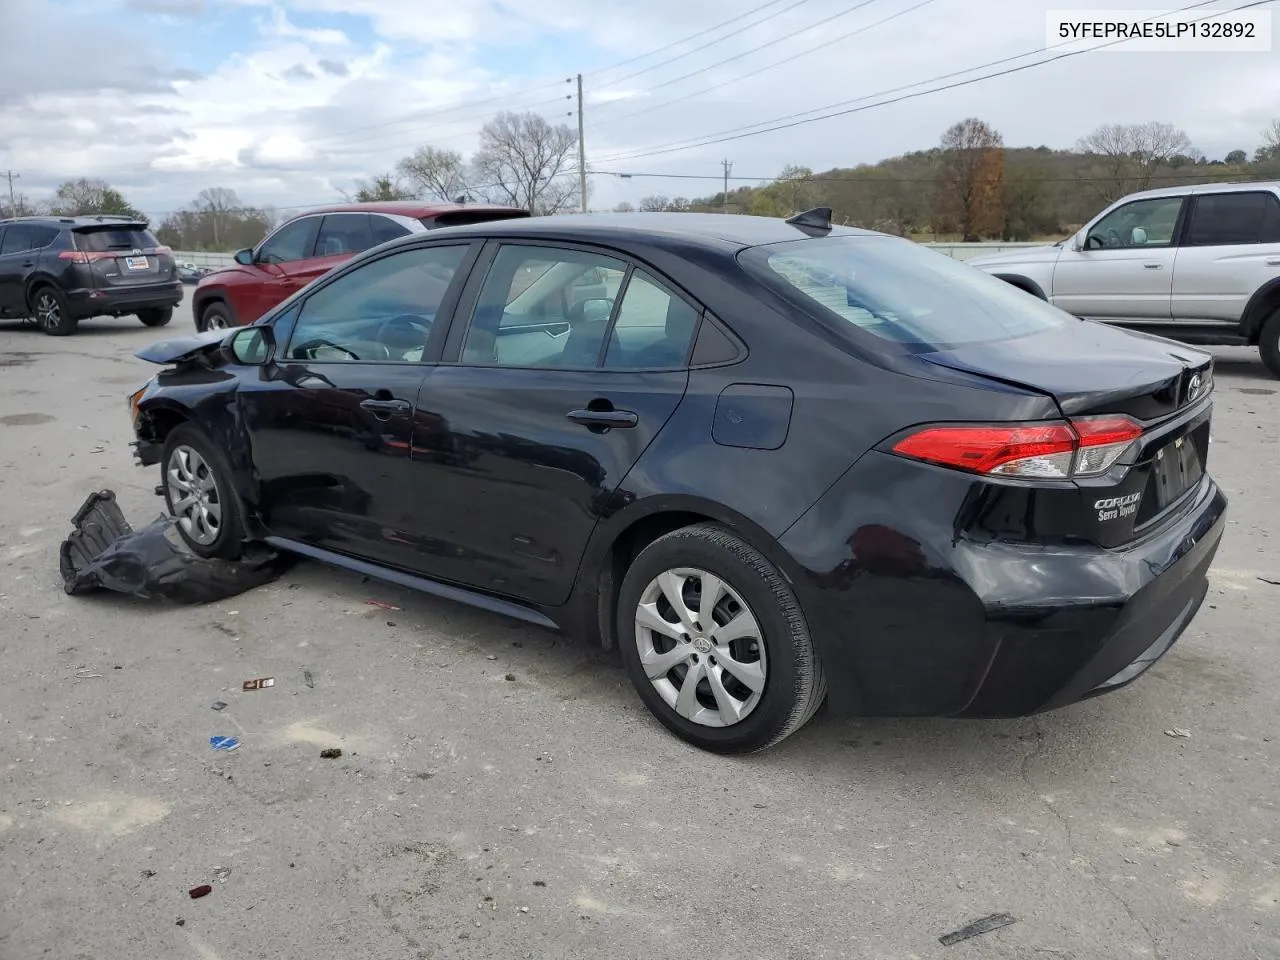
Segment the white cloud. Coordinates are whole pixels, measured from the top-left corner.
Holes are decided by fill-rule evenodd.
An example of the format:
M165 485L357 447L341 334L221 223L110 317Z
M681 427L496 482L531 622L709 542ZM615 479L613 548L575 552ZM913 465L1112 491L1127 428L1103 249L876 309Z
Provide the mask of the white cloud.
M152 214L180 208L204 186L231 186L248 202L286 207L327 201L424 143L471 152L484 119L501 109L537 109L550 119L575 125L564 77L582 70L587 92L587 155L594 165L616 171L693 174L706 180L593 177L593 203L604 206L651 193L696 196L718 191L721 159L731 159L735 176L771 176L789 162L826 170L932 146L949 123L976 115L997 126L1009 144L1067 147L1101 123L1159 120L1179 125L1211 157L1256 146L1261 128L1280 111L1280 77L1273 54L1087 54L1003 77L761 136L624 160L607 160L899 87L1042 47L1045 9L1086 6L1088 0L987 0L985 7L943 0L810 54L805 50L913 5L919 0L881 0L780 43L777 38L849 8L848 0L814 0L656 69L646 69L714 38L710 35L616 70L600 69L742 14L743 4L720 0L613 0L606 9L596 0L458 0L430 6L394 0L221 0L216 4L138 0L81 0L83 16L67 15L73 1L30 0L21 10L0 0L0 34L9 39L0 66L0 167L21 172L23 188L34 194L69 176L104 175ZM187 59L176 42L210 49L201 28L239 17L251 27L220 62ZM167 6L190 17L162 42L145 18L122 11ZM44 39L53 33L73 70L44 70ZM1168 0L1129 0L1122 6L1166 9ZM734 25L734 29L789 5L783 1ZM129 49L128 68L101 50ZM746 77L773 61L791 57L791 62Z

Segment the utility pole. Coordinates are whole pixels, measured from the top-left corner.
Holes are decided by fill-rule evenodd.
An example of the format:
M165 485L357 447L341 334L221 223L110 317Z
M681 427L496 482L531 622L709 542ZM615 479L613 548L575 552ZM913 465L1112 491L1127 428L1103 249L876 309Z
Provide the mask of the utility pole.
M730 172L732 168L732 163L727 159L722 160L724 179L724 187L722 199L722 213L728 214L728 185Z
M577 73L578 142L578 153L580 192L580 206L582 214L588 212L588 205L584 133L583 88L582 75Z
M20 178L20 174L15 173L11 170L7 170L6 174L8 181L10 209L10 214L16 216L16 205L14 187L13 182L15 178Z

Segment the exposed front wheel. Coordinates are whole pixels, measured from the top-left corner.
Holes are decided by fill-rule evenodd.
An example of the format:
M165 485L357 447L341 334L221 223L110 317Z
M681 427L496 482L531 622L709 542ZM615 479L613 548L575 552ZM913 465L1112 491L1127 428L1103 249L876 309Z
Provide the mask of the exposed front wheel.
M1261 358L1268 371L1275 377L1280 378L1280 308L1266 320L1260 332L1259 341L1259 349Z
M200 331L221 330L231 329L232 324L229 313L226 307L219 303L212 303L202 310L198 324Z
M624 663L641 698L658 719L678 736L703 749L726 753L746 752L769 747L795 732L811 718L825 697L825 680L796 597L777 569L758 551L726 529L712 524L679 529L652 542L634 561L624 578L619 598L617 631Z
M167 307L165 308L156 308L139 310L137 315L140 321L145 325L149 327L160 327L168 324L172 318L173 314L173 307Z
M233 487L230 470L223 456L199 430L188 423L174 428L167 436L161 461L163 493L170 512L176 519L178 531L191 550L202 557L238 558L242 550L244 534L240 501Z
M44 286L36 290L32 298L33 313L37 324L42 331L51 336L66 336L74 333L78 325L78 320L71 315L66 299L56 287Z

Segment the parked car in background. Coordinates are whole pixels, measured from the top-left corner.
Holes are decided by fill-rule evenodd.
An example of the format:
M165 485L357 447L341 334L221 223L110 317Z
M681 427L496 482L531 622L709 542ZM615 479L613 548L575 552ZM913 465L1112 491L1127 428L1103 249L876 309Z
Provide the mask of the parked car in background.
M170 249L158 243L145 221L107 215L79 217L26 217L0 220L0 317L32 318L45 333L59 337L74 333L82 319L97 316L136 315L145 326L159 327L168 323L184 292Z
M200 280L191 300L196 330L223 329L248 324L313 280L362 251L397 238L442 227L528 217L528 211L499 205L401 201L337 204L312 210L286 221L265 238L257 247L236 252L234 265L216 271Z
M1280 378L1280 181L1170 187L1133 194L1113 203L1071 237L1052 246L1024 249L965 261L970 264L1080 317L1111 323L1194 344L1257 346L1264 364L1273 375Z
M826 208L787 220L695 214L588 215L508 220L420 233L370 250L286 300L250 327L160 341L137 355L167 367L130 398L138 461L160 467L160 488L186 542L199 555L234 557L252 540L514 617L616 644L641 700L674 733L707 750L762 749L801 728L828 697L833 711L880 715L1013 716L1058 707L1127 685L1165 653L1196 615L1225 523L1226 498L1206 472L1212 400L1212 358L1201 351L1082 321L910 241L832 225Z
M177 265L179 276L184 284L195 284L201 279L212 271L205 267L200 267L193 263L189 262L179 262Z

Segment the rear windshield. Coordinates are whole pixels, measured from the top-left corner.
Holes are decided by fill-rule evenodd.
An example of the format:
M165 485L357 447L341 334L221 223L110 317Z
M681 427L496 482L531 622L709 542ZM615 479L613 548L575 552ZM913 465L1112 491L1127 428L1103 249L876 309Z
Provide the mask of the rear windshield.
M430 229L454 226L461 226L500 220L524 218L530 216L526 210L464 210L447 211L421 218L421 222Z
M1066 314L992 276L907 240L883 237L835 237L798 240L752 248L743 258L765 269L772 285L819 307L858 329L915 350L934 351L963 345L1005 340L1036 333L1071 321Z
M150 249L159 246L158 241L150 231L144 228L128 227L97 227L75 231L77 248L84 251L101 252L116 250Z

